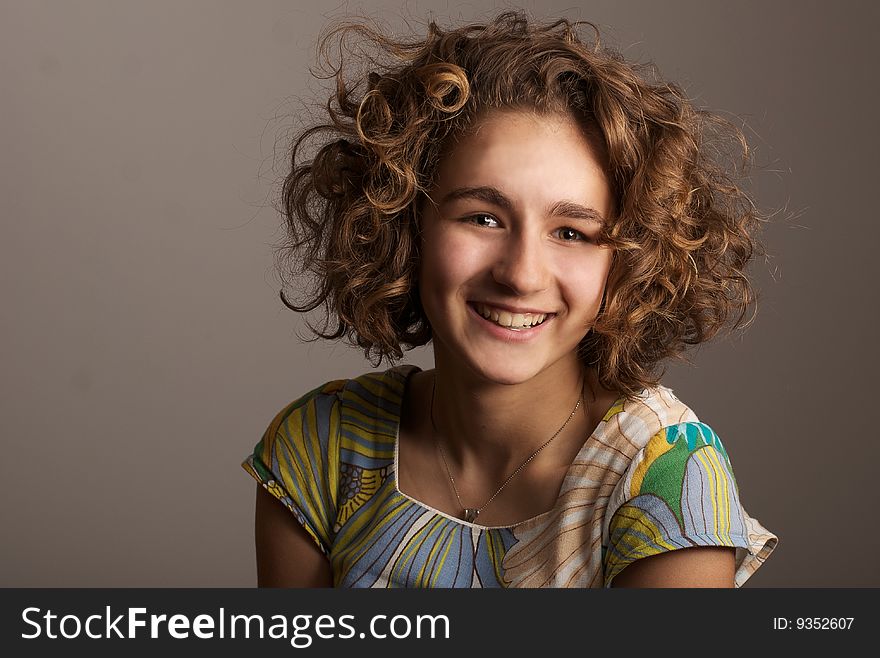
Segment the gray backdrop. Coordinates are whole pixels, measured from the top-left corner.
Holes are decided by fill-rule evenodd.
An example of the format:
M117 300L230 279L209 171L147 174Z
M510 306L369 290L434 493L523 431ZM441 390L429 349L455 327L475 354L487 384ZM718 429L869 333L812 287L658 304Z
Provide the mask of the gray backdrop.
M238 467L276 411L293 398L324 381L372 369L357 350L296 340L302 321L279 302L269 246L277 237L278 218L267 203L280 167L273 167L275 143L293 123L298 97L309 98L320 87L308 79L317 34L330 17L357 10L397 26L433 15L442 22L478 19L512 4L441 1L327 4L291 2L1 2L0 7L0 298L2 373L0 403L1 586L248 586L255 582L252 533L253 481ZM880 586L875 481L879 452L868 408L877 389L876 301L877 179L876 4L808 2L567 2L519 4L539 16L593 20L630 59L654 61L665 76L680 81L698 104L726 111L744 124L757 154L751 187L762 209L780 211L764 235L771 258L755 264L754 276L762 297L756 322L745 334L693 352L693 367L673 367L664 381L725 439L748 511L782 538L778 550L750 584L754 586ZM409 360L428 368L431 352L419 350Z

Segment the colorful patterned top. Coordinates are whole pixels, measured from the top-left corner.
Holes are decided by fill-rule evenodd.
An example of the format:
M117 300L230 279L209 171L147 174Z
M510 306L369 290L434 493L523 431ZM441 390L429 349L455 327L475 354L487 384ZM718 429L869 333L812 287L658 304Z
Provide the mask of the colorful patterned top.
M485 527L456 519L405 495L396 487L397 438L405 380L417 367L400 366L354 379L329 382L287 406L275 418L243 467L293 513L330 562L336 587L606 587L625 566L642 557L691 546L728 546L737 548L735 584L740 587L771 553L778 540L744 511L726 452L718 436L664 386L645 390L637 401L617 400L585 442L566 475L553 509L510 527Z

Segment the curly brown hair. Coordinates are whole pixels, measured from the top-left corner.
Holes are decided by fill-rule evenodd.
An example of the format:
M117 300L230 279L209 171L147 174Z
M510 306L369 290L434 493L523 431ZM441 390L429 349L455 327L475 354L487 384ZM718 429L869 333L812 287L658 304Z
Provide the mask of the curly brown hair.
M310 326L317 336L359 345L375 363L402 358L403 350L428 343L432 330L421 308L415 277L419 260L418 216L421 202L430 189L445 144L463 134L489 109L515 108L540 113L570 112L602 136L617 213L602 230L600 240L615 250L603 304L595 325L579 346L583 363L596 366L602 385L632 398L659 381L658 364L712 337L735 315L734 328L740 325L755 297L744 269L760 245L755 236L761 218L747 194L734 183L750 156L743 132L719 116L693 107L678 86L658 80L651 68L626 62L620 54L602 45L593 24L564 20L536 25L522 12L509 10L487 22L444 31L432 21L425 36L410 41L394 39L363 22L346 22L327 31L319 45L336 88L325 107L330 121L307 128L292 141L291 170L283 183L281 204L288 234L278 252L279 271L286 286L302 275L311 275L313 284L295 304L281 291L283 303L299 313L324 308L324 326ZM593 29L592 42L580 36L584 25ZM350 58L364 70L351 71Z

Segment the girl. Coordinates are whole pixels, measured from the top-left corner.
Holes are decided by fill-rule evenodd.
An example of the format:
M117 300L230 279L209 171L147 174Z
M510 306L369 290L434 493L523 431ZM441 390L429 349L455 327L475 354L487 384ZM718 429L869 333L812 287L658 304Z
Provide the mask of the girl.
M324 39L369 68L362 76L338 63L328 123L307 130L296 139L282 201L289 229L288 271L314 273L316 285L299 304L282 298L295 311L326 310L328 321L316 334L355 343L376 360L401 358L405 348L433 343L434 370L403 366L325 384L278 413L244 467L257 480L256 543L260 586L435 587L741 586L766 559L778 541L742 508L727 454L718 436L658 381L657 365L714 336L733 313L739 325L753 296L744 272L755 246L756 211L712 154L730 137L745 149L740 133L688 104L677 86L646 80L617 54L580 38L577 24L534 25L519 12L506 12L489 23L444 31L432 22L425 38L403 43L359 24L338 27Z

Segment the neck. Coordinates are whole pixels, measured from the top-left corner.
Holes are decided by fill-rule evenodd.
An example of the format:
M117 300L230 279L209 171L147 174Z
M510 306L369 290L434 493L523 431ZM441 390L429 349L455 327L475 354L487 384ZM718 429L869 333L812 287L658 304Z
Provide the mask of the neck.
M433 416L439 440L450 459L459 465L480 464L482 469L490 469L496 478L505 476L551 437L570 417L570 422L553 442L563 444L568 434L583 428L586 412L584 400L572 418L572 414L584 389L584 370L577 358L561 360L535 377L519 384L500 384L488 381L471 373L451 372L438 357L434 375ZM545 460L553 453L551 444L543 451Z

